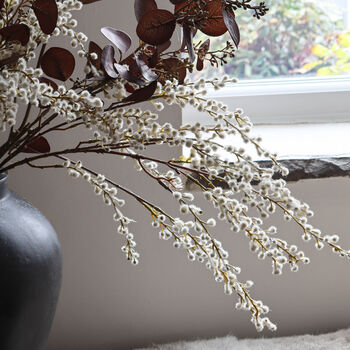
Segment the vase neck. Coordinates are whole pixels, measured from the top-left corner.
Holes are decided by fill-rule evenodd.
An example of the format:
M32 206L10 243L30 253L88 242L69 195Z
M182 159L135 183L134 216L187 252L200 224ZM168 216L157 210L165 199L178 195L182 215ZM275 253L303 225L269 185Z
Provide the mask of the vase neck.
M0 200L4 198L9 194L8 183L8 177L7 173L0 173Z

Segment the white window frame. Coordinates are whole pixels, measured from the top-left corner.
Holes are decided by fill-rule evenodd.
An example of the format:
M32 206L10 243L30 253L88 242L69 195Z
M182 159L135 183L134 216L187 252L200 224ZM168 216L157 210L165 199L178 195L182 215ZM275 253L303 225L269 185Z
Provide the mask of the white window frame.
M228 105L230 111L234 111L236 108L241 107L254 124L279 124L322 123L339 123L350 122L350 77L346 76L337 76L335 77L309 77L274 79L266 79L246 81L240 81L217 91L212 88L208 87L208 93L207 98L212 98L223 102ZM191 107L186 107L183 111L183 123L191 123L200 122L206 124L212 124L213 122L209 116L204 113L199 112Z
M251 81L242 81L217 91L209 87L207 98L215 99L227 104L230 111L233 111L240 106L254 124L253 134L263 137L263 146L270 151L277 151L280 159L287 158L287 159L350 156L350 77L337 77L292 78ZM183 124L199 122L208 125L214 124L213 120L207 113L199 112L192 107L184 107L182 114ZM226 139L221 141L226 144L237 143L237 139ZM254 150L250 150L254 158Z

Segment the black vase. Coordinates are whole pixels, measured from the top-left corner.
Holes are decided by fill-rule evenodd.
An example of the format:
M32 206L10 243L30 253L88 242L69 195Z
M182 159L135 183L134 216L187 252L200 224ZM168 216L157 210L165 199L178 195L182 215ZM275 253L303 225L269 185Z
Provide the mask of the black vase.
M61 282L61 257L60 246L55 231L49 222L38 210L25 200L8 189L8 181L7 174L0 174L0 350L43 350L47 340L53 320L58 299Z

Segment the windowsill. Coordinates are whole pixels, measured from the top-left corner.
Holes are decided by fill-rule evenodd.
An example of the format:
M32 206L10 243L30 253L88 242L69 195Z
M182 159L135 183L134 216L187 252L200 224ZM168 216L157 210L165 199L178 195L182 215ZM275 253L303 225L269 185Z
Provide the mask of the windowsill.
M336 177L343 177L350 176L350 153L348 156L336 157L314 157L302 159L288 159L280 160L280 163L289 169L289 174L284 179L289 182L295 182L301 180L312 179L316 179ZM261 166L270 165L268 164L272 162L264 161L260 161Z
M280 163L289 169L289 175L283 179L287 181L296 181L308 179L314 179L350 176L350 123L334 123L330 124L306 124L284 125L254 125L252 134L256 136L259 135L263 138L262 146L269 151L278 153L278 159ZM223 144L233 144L238 147L243 146L252 157L262 166L268 166L270 161L257 158L256 153L253 148L242 142L237 135L236 139L229 138L219 141ZM192 184L186 183L187 190L195 190ZM227 153L223 152L222 156L227 159Z
M288 181L296 181L304 179L313 179L346 176L350 176L350 123L325 123L323 124L306 124L284 125L259 125L254 127L255 133L262 135L264 147L272 151L277 151L279 162L289 169L289 174L285 179ZM264 161L260 161L262 165L269 162Z
M279 160L282 165L289 169L289 174L283 178L280 174L273 177L275 178L282 178L288 182L296 182L301 180L322 179L336 177L350 177L350 153L349 156L335 157L313 157L302 159L303 158L293 159L294 158ZM191 181L187 180L185 185L187 191L196 191L198 188L196 184ZM273 163L270 161L258 161L259 165L265 168ZM223 182L214 181L214 185L224 188L228 186ZM206 184L198 177L196 175L195 178L204 185Z

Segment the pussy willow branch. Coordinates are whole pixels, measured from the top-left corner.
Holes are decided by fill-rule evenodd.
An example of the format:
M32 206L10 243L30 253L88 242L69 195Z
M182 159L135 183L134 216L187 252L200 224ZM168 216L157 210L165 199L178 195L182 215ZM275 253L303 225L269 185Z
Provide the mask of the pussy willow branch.
M143 198L129 189L123 186L108 178L105 178L105 181L124 192L125 193L131 196L135 199L140 203L144 205L146 204L146 208L148 206L158 211L158 212L163 214L169 218L172 216L169 216L169 215L156 205ZM99 176L98 175L95 171L84 166L82 166L82 169L87 171L95 176ZM66 157L58 155L54 156L64 161L68 160Z
M26 110L25 115L21 124L18 130L19 132L25 126L28 120L30 113L30 111L32 106L31 102L30 104L29 102ZM41 59L44 53L46 48L46 44L42 44L40 52L38 58L36 68L38 68L40 67Z
M124 152L120 152L111 150L107 151L106 149L100 147L92 146L87 147L82 147L68 149L47 153L25 158L9 165L1 169L2 172L11 170L21 165L28 164L26 163L55 156L60 156L69 154L86 153L106 154L124 156L137 160L145 160L152 161L169 166L169 165L183 170L187 170L197 174L208 175L208 173L204 171L183 166L171 160L162 160L151 157L138 154L131 154ZM121 147L116 145L115 147ZM124 148L126 146L121 146Z
M153 161L165 165L171 169L184 176L200 187L203 191L208 188L202 184L189 173L195 174L205 181L210 188L216 187L209 178L209 174L205 171L196 169L181 165L171 160L163 160L138 154L129 154L124 152L110 151L100 148L96 148L96 146L92 146L90 147L69 149L62 151L53 152L48 154L43 154L31 157L28 157L3 169L2 171L6 171L18 166L25 164L27 164L32 167L41 168L59 168L59 165L54 165L42 166L33 164L34 161L50 157L54 157L66 160L67 158L63 157L63 154L92 153L106 154L124 156L136 160L142 164L141 160ZM265 199L270 201L277 205L284 213L288 215L305 231L304 225L283 206L279 202L268 196L262 196L259 192L254 190L254 192ZM331 243L327 242L329 246L338 251L343 251L340 247ZM154 180L164 180L153 176L142 167L147 175L151 176ZM259 241L248 232L249 236L259 244L261 245L261 242ZM217 180L224 181L224 179L220 176L213 176ZM315 235L316 234L310 233L317 242L320 238ZM293 255L292 257L288 251L289 258L294 259L297 263L297 259ZM120 188L120 185L110 182L117 187ZM89 171L94 174L96 173L87 169ZM143 203L146 200L142 199ZM261 249L264 249L263 245Z
M98 153L105 153L116 154L116 153L107 151L103 148L98 146L93 146L96 148L90 147L89 149L85 148L83 149L79 147L81 143L76 147L74 148L65 149L60 151L49 153L40 154L40 155L32 157L27 157L21 160L16 162L9 165L6 165L7 162L20 153L20 151L18 150L10 154L12 155L6 159L1 163L0 162L0 167L1 171L7 171L24 164L28 161L30 161L47 158L58 154L81 153L91 152ZM113 145L108 145L112 149L121 149L130 147L130 143L127 141L121 141L120 143ZM161 139L151 139L150 141L145 143L146 146L149 146L157 144L164 141ZM23 141L22 147L26 146L27 142ZM43 133L39 135L43 135L47 132L43 132ZM118 155L123 155L123 153L118 153ZM55 126L53 130L57 131ZM171 141L170 137L167 141ZM90 142L83 142L85 143L91 143Z
M141 204L148 210L150 211L152 217L156 215L162 214L168 218L171 223L175 222L174 218L162 209L147 200L136 194L127 188L105 177L105 181L113 186L118 189L131 196L135 199ZM195 217L195 221L199 223L205 232L209 235L213 249L217 253L219 258L222 265L229 265L224 262L222 254L213 237L207 229L205 224L191 208L190 210L191 214ZM252 306L252 312L254 318L259 319L260 311L254 299L250 295L246 287L243 283L237 281L242 289L244 295L250 302ZM209 256L207 250L198 242L196 237L190 233L187 233L187 236L189 236L195 244L201 248L203 252ZM98 176L98 173L82 165L83 170L87 171L95 176ZM228 278L222 268L223 267L219 267L218 270L222 275L224 279L228 282ZM67 158L60 156L55 156L62 160L67 160ZM175 234L173 239L179 239ZM238 293L239 296L242 300L242 295ZM237 291L235 287L233 288Z
M50 117L43 122L38 128L32 129L42 118L42 115L39 114L37 118L31 123L20 127L17 133L15 132L12 140L6 142L0 149L0 159L7 153L9 153L9 156L5 158L5 160L0 163L0 168L15 156L19 154L32 139L38 137L37 133L54 120L58 115L57 113L53 113ZM120 101L114 103L109 107L104 110L105 112L114 110L120 108L135 105L135 101L126 102ZM41 133L41 136L49 132L56 130L56 127L62 127L69 124L68 122L64 122L54 127ZM152 96L148 101L151 101L162 97L162 93L161 95ZM28 120L31 108L27 108L26 117L25 115L24 119ZM50 109L49 107L44 113L48 113ZM107 82L104 82L103 85L107 85ZM77 121L83 118L77 118L76 122ZM13 152L10 152L14 149L17 149Z
M6 11L7 18L6 19L7 25L12 24L13 21L16 16L20 10L26 3L27 2L26 0L22 0L18 6L17 7L15 11L12 15L10 19L8 17L9 13Z
M57 156L65 154L82 153L87 153L89 149L90 148L82 148L76 149L78 148L71 148L73 149L68 149L56 151L54 152L46 153L31 157L27 157L23 159L2 168L4 161L0 166L1 172L5 172L15 168L22 165L29 163L27 162L32 162L38 160L48 158L53 156Z

